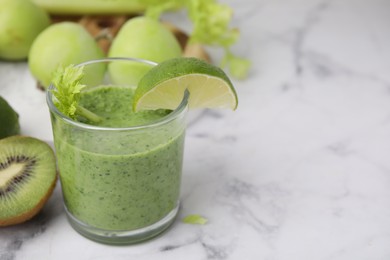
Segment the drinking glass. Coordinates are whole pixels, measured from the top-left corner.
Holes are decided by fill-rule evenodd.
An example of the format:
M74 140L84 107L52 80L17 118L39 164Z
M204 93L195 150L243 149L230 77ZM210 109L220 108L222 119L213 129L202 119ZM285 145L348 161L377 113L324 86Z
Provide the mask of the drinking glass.
M64 115L57 109L52 91L55 87L51 85L47 94L47 101L50 113L59 173L65 209L68 221L74 229L87 238L103 243L114 244L130 244L149 239L163 232L173 223L178 212L185 132L186 125L185 120L188 109L188 92L185 92L181 104L174 110L162 118L147 124L128 127L108 127L96 126L76 121ZM93 85L125 85L128 78L128 87L134 87L142 74L156 64L151 61L128 58L108 58L99 60L92 60L77 66L83 66L86 74L95 72L92 66L104 66L107 71L105 76L99 80L91 74L85 78L93 78ZM110 69L120 64L132 64L122 71L123 75L119 75L120 84L117 77L110 77Z

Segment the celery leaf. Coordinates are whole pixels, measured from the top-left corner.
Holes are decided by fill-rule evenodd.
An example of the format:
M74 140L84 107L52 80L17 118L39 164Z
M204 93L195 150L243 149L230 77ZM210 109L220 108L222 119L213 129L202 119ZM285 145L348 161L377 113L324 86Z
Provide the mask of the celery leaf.
M190 36L190 43L201 43L209 45L216 45L224 47L230 46L238 40L239 32L236 28L229 28L229 24L231 20L233 11L229 6L225 5L219 4L214 0L188 0L188 13L189 17L193 23L193 30Z
M233 10L227 5L218 3L216 0L143 0L147 7L145 15L154 19L158 20L163 13L170 10L186 9L189 18L194 26L189 36L188 44L202 44L212 46L222 47L225 51L225 56L222 61L221 65L227 65L232 75L237 78L244 79L248 74L251 64L249 60L236 56L231 53L230 48L238 40L240 33L237 28L230 28L230 24L233 14Z
M230 46L237 42L239 35L239 30L235 28L230 28L229 25L232 19L233 11L229 6L217 3L215 0L188 0L188 10L189 16L193 23L194 27L189 40L190 43L199 43L214 46L219 46L225 48L225 56L222 62L222 65L227 65L232 75L237 78L242 79L246 78L251 64L249 60L233 55L230 50Z
M206 224L208 220L205 218L197 214L192 214L194 215L189 215L183 218L182 221L187 224L197 224L202 225Z
M54 71L52 78L52 82L55 88L50 90L55 98L55 104L59 111L65 115L75 120L78 115L83 116L93 122L97 122L101 119L96 115L82 107L78 105L79 100L82 89L86 87L85 85L81 84L82 76L83 78L84 73L83 71L84 67L75 67L74 65L70 65L66 67L60 66Z
M251 63L248 59L245 59L237 56L233 54L228 50L227 49L225 56L222 61L221 63L221 67L228 66L230 72L235 78L240 79L244 79L248 76Z

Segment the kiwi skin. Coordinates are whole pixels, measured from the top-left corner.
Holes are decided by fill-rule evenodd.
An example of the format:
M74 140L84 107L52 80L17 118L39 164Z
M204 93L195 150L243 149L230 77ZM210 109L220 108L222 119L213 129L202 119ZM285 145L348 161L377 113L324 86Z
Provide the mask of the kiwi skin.
M0 195L0 227L13 225L25 222L35 216L43 207L52 194L57 182L58 175L56 169L56 163L54 153L51 147L43 141L32 137L24 136L12 136L0 140L0 158L6 158L2 153L7 153L7 157L12 156L16 159L16 156L24 156L23 158L31 157L37 162L33 162L37 167L33 167L32 173L28 176L33 176L29 181L19 181L20 185L17 190L11 192L17 192L11 197L16 197L19 201L14 204L9 203L6 206ZM7 151L7 147L12 147L12 150L19 150L26 151L26 154L11 154L11 152ZM16 161L7 164L5 161L0 160L3 165L0 169L6 169ZM31 199L36 193L38 189L42 189L39 193L42 197ZM6 184L9 185L18 177L16 173ZM25 194L23 198L18 197L18 191ZM35 184L33 179L41 179L41 181ZM37 154L27 154L35 150L37 150ZM6 214L7 210L14 212L11 214ZM14 208L18 207L23 208L15 210ZM16 189L14 185L11 189ZM40 174L46 176L37 176ZM19 191L23 189L23 193ZM8 196L6 199L10 200ZM2 189L5 190L3 185ZM39 187L33 187L39 185Z
M56 185L56 181L54 181L50 187L47 193L32 210L11 218L5 219L0 219L0 227L2 227L14 225L19 224L25 222L29 220L39 213L50 197Z

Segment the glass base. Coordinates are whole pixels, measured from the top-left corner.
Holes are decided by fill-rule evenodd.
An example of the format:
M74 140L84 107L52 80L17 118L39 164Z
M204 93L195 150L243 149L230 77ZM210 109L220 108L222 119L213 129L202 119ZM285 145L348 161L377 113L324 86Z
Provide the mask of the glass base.
M86 224L77 219L69 212L65 205L65 210L68 220L68 221L75 230L82 235L87 238L100 243L116 245L120 245L133 244L141 242L152 238L160 234L166 230L174 221L178 213L179 209L179 202L178 205L161 220L149 226L142 228L134 230L128 231L118 231L106 230L98 228L93 227Z

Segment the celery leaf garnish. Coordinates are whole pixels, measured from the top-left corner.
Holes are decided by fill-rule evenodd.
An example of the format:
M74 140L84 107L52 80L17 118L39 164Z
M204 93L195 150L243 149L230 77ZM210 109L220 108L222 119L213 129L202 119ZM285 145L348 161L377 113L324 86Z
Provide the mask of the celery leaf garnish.
M87 86L81 84L81 80L84 74L83 71L84 67L76 67L73 65L66 66L68 67L59 66L53 74L52 81L55 88L50 90L55 98L55 104L59 111L65 115L75 120L76 120L77 116L81 116L92 122L98 122L102 119L92 112L83 107L78 104L80 97L81 90Z

